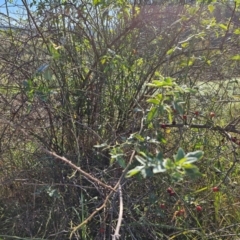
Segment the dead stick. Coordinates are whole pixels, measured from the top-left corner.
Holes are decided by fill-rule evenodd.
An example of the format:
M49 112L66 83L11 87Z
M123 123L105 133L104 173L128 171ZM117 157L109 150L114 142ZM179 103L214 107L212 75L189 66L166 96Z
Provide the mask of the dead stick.
M134 156L136 152L135 150L134 150L131 155L129 162L125 168L120 178L116 184L113 189L113 191L111 191L105 199L103 204L93 212L90 216L77 226L75 227L73 227L73 229L70 235L70 240L72 237L73 233L80 229L83 225L87 224L97 213L105 207L109 199L117 189L121 183L126 174L127 173L130 166L133 160Z
M114 235L112 236L112 240L115 240L120 238L120 233L119 235L120 230L123 217L123 202L122 193L121 184L119 184L119 213L118 220Z
M54 157L59 159L66 163L74 169L81 173L83 175L87 178L97 183L105 188L110 189L110 190L115 192L115 189L110 186L105 184L98 179L94 177L88 173L83 170L79 167L72 163L71 161L64 157L60 156L57 154L46 149L43 149L44 151L50 155L54 156Z

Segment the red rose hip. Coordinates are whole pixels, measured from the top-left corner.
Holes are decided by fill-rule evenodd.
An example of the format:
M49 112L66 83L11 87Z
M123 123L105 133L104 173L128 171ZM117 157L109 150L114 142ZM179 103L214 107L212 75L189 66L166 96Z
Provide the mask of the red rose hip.
M202 207L198 205L197 207L196 205L196 209L199 213L200 212L202 211Z
M170 186L167 190L167 191L169 194L173 192L173 190Z
M210 112L210 116L211 118L215 117L215 113L214 112Z
M219 192L219 188L217 187L213 187L212 190L214 192Z

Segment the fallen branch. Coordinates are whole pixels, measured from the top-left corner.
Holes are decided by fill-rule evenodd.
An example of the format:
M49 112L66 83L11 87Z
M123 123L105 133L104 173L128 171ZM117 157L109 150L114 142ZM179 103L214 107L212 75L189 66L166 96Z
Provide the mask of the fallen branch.
M72 235L84 225L88 223L97 213L105 207L109 199L117 189L121 183L125 176L128 171L129 168L131 164L133 159L136 152L135 150L134 150L131 155L129 162L125 168L121 176L111 192L109 193L105 199L103 204L98 208L85 220L77 226L75 227L73 227L73 229L70 235L70 240L72 237ZM120 223L121 225L121 222Z
M110 190L115 192L116 190L110 186L105 184L98 179L94 177L88 173L83 170L79 167L72 163L71 161L64 157L62 157L57 154L46 149L43 149L43 151L44 151L50 155L52 155L52 156L61 160L66 163L74 169L76 170L86 177L86 178L91 180L104 187L105 188L110 189Z
M122 193L121 184L119 184L119 214L118 219L117 226L115 230L115 232L112 238L112 240L115 240L120 238L120 234L119 233L123 217L123 202Z

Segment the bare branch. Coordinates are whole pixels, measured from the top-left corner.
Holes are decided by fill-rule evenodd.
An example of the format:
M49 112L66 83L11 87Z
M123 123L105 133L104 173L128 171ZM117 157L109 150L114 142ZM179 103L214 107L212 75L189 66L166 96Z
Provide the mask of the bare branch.
M121 184L119 184L119 213L117 227L116 227L114 235L112 236L112 240L115 240L120 238L120 234L119 233L123 217L123 200L122 193Z
M77 166L69 160L67 158L59 156L59 155L46 149L43 149L44 151L50 155L54 156L54 157L59 159L71 166L71 167L79 172L84 175L87 179L91 179L91 180L104 187L113 191L115 191L115 189L111 188L113 187L107 185L103 183L98 179L94 177L80 168L80 167Z

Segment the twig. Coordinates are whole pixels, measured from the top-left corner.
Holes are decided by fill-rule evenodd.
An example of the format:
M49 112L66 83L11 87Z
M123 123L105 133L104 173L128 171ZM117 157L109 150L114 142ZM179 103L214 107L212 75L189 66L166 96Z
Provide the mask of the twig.
M110 189L110 190L115 192L116 190L114 189L110 186L105 184L98 179L94 177L88 173L83 170L79 167L72 163L71 161L64 157L62 157L57 154L46 149L43 149L43 151L44 151L50 155L54 156L54 157L59 159L71 166L72 168L76 170L82 174L87 178L92 180L93 181L97 183L105 188Z
M109 199L117 189L121 183L121 182L125 176L128 171L129 168L135 155L136 151L134 150L131 155L129 162L125 168L121 176L111 192L109 193L105 199L103 204L98 208L86 219L80 224L78 226L74 227L70 235L70 240L72 237L72 235L84 225L88 223L97 213L105 207Z
M117 227L116 227L114 235L112 236L112 240L115 240L120 238L120 234L119 233L123 217L123 202L122 193L121 184L119 184L119 214L118 218Z
M177 127L175 128L185 127L194 128L203 129L207 129L215 131L225 131L229 132L236 133L240 134L240 130L234 129L236 128L231 128L227 125L226 127L215 126L208 124L188 124L190 125L186 124L165 124L166 129L167 127L172 128Z
M228 23L226 31L221 43L220 48L222 51L223 47L223 46L226 40L227 35L229 32L231 22L232 23L235 12L236 10L237 4L235 1L234 6L234 10L233 8L232 13Z

